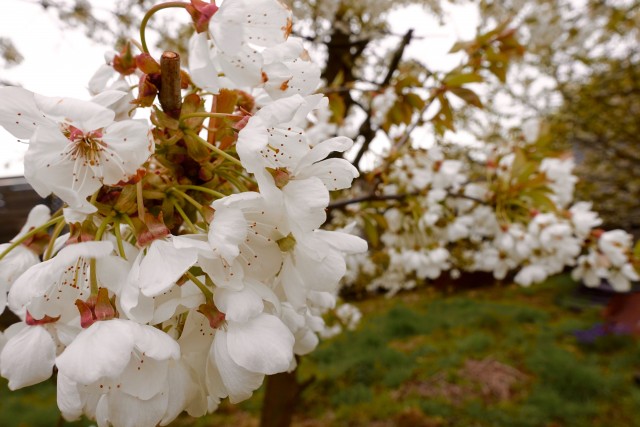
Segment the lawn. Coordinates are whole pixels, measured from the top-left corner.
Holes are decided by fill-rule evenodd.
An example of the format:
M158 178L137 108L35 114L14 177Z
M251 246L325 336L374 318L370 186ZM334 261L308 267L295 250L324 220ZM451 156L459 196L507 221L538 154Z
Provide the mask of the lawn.
M297 426L400 426L404 427L477 426L549 427L572 426L640 426L640 389L633 377L640 369L640 343L628 337L604 337L592 344L580 344L575 337L574 331L587 329L600 320L601 308L575 296L576 285L566 276L560 276L542 285L526 289L515 286L502 286L446 294L431 289L399 295L391 299L380 297L357 303L365 315L360 328L324 342L312 355L303 359L298 373L301 379L315 378L303 395L293 424ZM0 426L53 426L58 421L53 382L11 394L3 382L0 401ZM185 417L171 424L177 426L257 426L262 395L259 391L252 399L238 406L224 404L217 413L205 419L195 420ZM59 425L91 425L84 422Z

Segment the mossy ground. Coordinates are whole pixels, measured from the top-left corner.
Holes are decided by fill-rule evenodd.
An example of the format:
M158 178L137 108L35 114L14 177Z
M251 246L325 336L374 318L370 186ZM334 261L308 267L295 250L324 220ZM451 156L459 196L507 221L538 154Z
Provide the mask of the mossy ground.
M640 343L628 337L607 337L588 345L579 344L572 332L590 327L600 320L601 307L592 306L574 297L575 284L564 275L528 290L514 286L497 286L447 295L427 290L399 295L391 299L375 298L358 304L365 315L360 328L322 343L312 355L303 359L299 372L301 379L316 377L305 391L293 424L301 427L326 426L432 427L449 426L559 427L564 426L640 426L640 388L634 382L634 374L640 370ZM3 383L0 390L0 426L53 426L58 422L53 382L10 394ZM256 426L262 397L260 390L251 400L235 407L224 404L215 415L197 420L186 417L175 421L174 426ZM65 425L91 425L86 422Z

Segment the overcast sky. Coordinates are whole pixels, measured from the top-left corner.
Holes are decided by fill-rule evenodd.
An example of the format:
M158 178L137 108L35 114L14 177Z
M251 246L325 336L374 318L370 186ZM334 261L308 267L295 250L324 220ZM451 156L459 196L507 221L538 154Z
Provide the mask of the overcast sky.
M27 0L3 0L3 10L0 16L0 37L7 37L11 39L25 59L19 66L0 70L0 80L16 83L32 91L49 96L59 96L88 99L87 82L97 68L104 63L104 53L110 48L89 40L81 30L60 29L54 13L45 11L39 6ZM478 17L474 8L451 7L447 27L440 27L435 20L424 13L419 6L413 6L393 13L391 19L394 31L400 34L413 27L417 37L428 36L410 45L406 55L427 60L427 65L439 68L447 68L455 64L456 58L444 58L455 40L473 38ZM22 158L28 145L16 141L14 137L0 127L0 176L14 176L22 174Z

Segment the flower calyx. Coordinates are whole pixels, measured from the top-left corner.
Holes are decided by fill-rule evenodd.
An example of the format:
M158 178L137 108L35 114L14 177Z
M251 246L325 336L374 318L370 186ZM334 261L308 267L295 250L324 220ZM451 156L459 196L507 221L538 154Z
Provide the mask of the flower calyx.
M136 227L137 243L138 247L145 247L154 241L168 236L171 234L169 228L165 225L162 212L160 212L157 217L149 213L145 213L144 218L144 222L138 218L133 219L133 222Z
M197 311L204 315L208 320L210 325L213 329L217 329L225 323L225 313L220 312L211 301L207 303L200 305Z
M32 236L22 242L21 245L27 248L36 254L40 255L44 253L50 241L50 236L45 229L37 232ZM30 232L35 228L33 227L27 231Z
M78 243L94 241L97 230L97 227L91 217L80 223L72 223L69 225L70 229L70 235L67 241L66 245Z
M113 69L124 76L133 74L137 68L136 57L133 56L131 48L131 45L128 41L123 47L119 54L113 58Z
M115 307L114 301L110 300L108 294L108 290L105 288L99 288L97 295L92 296L85 301L78 299L75 304L80 313L81 327L85 329L92 325L96 321L110 320L118 317L118 313Z
M200 0L191 0L191 4L184 6L191 16L197 33L202 33L208 30L209 26L209 22L212 17L219 9L215 2L210 3Z
M41 319L36 319L30 314L28 310L27 309L25 319L25 323L30 326L40 326L51 323L54 323L59 320L61 316L58 316L54 318L47 315L46 315Z
M272 175L276 186L280 189L284 188L288 184L291 179L291 175L290 175L289 171L283 168L266 168L268 172ZM269 146L268 146L268 149L278 150Z

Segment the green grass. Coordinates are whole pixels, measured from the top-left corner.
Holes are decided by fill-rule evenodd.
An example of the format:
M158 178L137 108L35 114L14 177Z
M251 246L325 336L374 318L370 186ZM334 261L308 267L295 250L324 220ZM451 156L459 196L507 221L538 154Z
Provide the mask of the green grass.
M600 309L573 296L575 285L564 275L536 287L498 286L487 289L462 292L445 296L429 290L399 295L392 299L378 298L358 303L365 315L360 328L322 343L314 353L302 359L299 371L300 379L316 378L305 391L297 409L296 424L308 426L386 426L571 427L640 426L640 388L633 383L633 375L640 366L640 345L629 337L607 337L588 345L580 345L572 335L575 330L588 328L600 319ZM0 426L51 426L57 422L53 384L47 384L16 393L8 393L3 382L0 401ZM197 421L186 418L176 421L175 426L257 425L261 395L260 390L253 399L236 407L225 405L214 415ZM489 360L517 374L505 398L486 392L487 384L468 373L467 362Z

